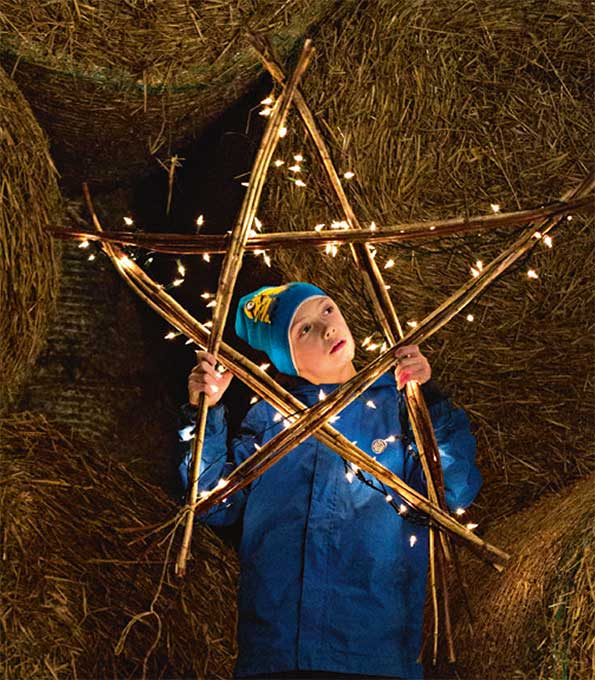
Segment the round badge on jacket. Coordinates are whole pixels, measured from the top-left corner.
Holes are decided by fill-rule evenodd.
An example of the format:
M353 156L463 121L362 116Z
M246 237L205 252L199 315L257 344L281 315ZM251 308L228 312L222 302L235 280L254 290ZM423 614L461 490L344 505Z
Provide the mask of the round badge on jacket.
M375 439L372 443L372 451L377 454L379 454L383 453L387 446L387 442L383 439Z

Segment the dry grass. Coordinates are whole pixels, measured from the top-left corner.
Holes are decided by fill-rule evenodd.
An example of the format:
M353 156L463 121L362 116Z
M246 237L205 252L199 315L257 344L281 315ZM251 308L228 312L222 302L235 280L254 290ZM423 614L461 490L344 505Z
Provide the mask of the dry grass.
M500 680L504 678L534 680L586 680L595 674L595 586L592 578L595 573L595 477L591 476L559 494L547 496L532 507L491 527L484 537L513 554L513 559L502 575L462 554L464 572L468 581L471 605L475 620L471 634L457 592L454 599L457 604L455 633L458 655L457 676L468 680ZM448 674L447 669L436 668L428 676L443 678Z
M58 286L59 262L56 244L45 232L46 225L59 219L60 199L56 181L56 173L49 154L47 141L25 100L11 80L0 68L0 412L14 401L44 342L48 319L54 306Z
M378 225L489 212L491 202L509 210L548 203L581 181L592 167L593 110L591 71L595 28L591 12L582 1L489 2L405 0L398 2L366 2L336 26L324 26L316 40L318 55L302 87L327 139L338 170L356 172L352 181L343 180L357 215L366 226L373 219ZM546 489L558 489L593 470L593 278L595 245L591 219L577 216L555 231L553 250L540 243L529 261L506 276L425 345L435 376L470 413L477 431L480 465L487 481L479 501L481 512L492 520L526 506ZM377 257L402 323L422 318L467 280L475 260L489 261L515 237L509 229L490 233L417 244L379 247ZM305 155L301 176L308 186L298 189L289 180L288 162L275 172L261 217L266 224L302 230L343 218L296 116L279 156L289 162L297 151ZM335 258L313 251L281 250L272 259L284 279L312 280L337 298L360 342L378 329L346 247ZM528 265L538 270L538 280L527 279ZM382 268L390 257L396 263L391 269ZM372 355L361 351L360 364ZM470 312L475 322L464 320Z
M140 0L104 3L64 0L48 3L23 3L16 0L2 0L0 7L0 59L15 78L51 138L54 155L65 182L78 188L83 180L106 183L131 178L150 167L152 156L167 162L176 147L197 133L243 94L261 72L257 57L245 41L245 30L271 31L281 52L287 57L301 37L316 23L328 19L338 8L338 3L322 0L306 3L295 0L246 0L195 2L184 0Z
M0 661L4 678L63 678L134 677L163 678L207 677L227 680L231 675L235 654L235 600L237 573L237 557L208 529L196 530L188 578L181 582L173 576L172 566L177 544L171 546L169 521L176 517L176 506L158 489L134 478L126 468L78 441L70 441L44 419L24 412L0 420L0 521L2 528L2 565L0 612L4 634L0 646Z

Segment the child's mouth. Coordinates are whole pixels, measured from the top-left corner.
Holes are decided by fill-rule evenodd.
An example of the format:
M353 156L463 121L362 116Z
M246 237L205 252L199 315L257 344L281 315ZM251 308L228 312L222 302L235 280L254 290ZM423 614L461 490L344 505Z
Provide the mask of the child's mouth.
M346 343L346 341L344 340L340 340L334 345L333 346L330 353L335 353L341 349Z

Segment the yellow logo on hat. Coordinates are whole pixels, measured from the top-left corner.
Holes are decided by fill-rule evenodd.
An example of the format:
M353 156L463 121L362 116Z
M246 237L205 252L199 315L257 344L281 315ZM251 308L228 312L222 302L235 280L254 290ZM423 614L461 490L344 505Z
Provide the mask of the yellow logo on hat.
M244 312L248 318L256 322L271 323L269 312L272 304L276 297L278 295L287 289L287 285L270 287L261 291L244 304Z

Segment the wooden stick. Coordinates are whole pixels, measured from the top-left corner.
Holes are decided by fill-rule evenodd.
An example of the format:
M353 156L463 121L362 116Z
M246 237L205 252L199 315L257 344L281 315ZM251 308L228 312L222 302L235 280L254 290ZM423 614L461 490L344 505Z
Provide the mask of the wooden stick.
M252 226L268 168L299 81L306 69L313 54L313 48L310 40L306 40L294 72L278 101L264 134L255 160L246 195L235 226L230 237L229 248L225 255L219 279L213 318L213 331L209 338L208 352L216 356L220 345L238 273L241 267L245 246L249 231ZM198 484L207 417L207 394L199 393L195 433L193 440L190 476L189 508L183 540L176 564L176 573L181 576L185 575L194 521L194 508L198 495Z
M402 481L399 477L362 451L327 423L314 436L332 450L377 478L397 493L414 508L427 514L436 525L458 537L482 558L492 561L498 570L509 559L509 555L486 543L452 518L430 503L427 499ZM116 246L104 243L104 248L125 281L141 298L176 328L203 347L208 346L210 332L197 321ZM221 343L218 359L239 378L286 416L290 417L306 408L300 401L284 389L258 367L226 344ZM84 190L94 225L101 230L99 222L94 212L89 193L85 185ZM240 476L242 481L240 488L249 483L263 471L259 468L252 478ZM211 493L204 510L222 500ZM231 481L225 489L230 496L235 490ZM249 462L256 468L255 460ZM261 452L251 458L256 458Z
M541 208L505 213L413 223L382 227L375 229L353 229L260 233L249 236L244 249L251 251L284 247L314 247L323 248L328 244L340 244L365 242L371 244L406 242L435 239L439 237L516 226L538 219L557 216L592 208L593 196L589 195ZM202 235L159 233L145 233L118 231L88 232L70 228L50 227L49 231L55 237L65 240L82 240L117 243L145 248L156 252L182 255L225 253L229 247L230 235Z

